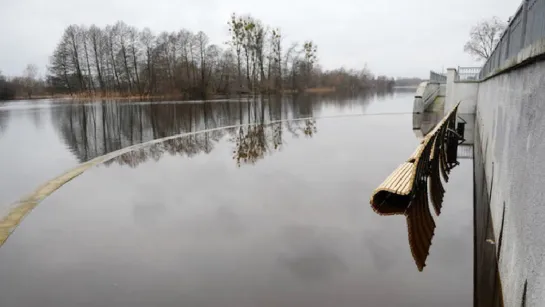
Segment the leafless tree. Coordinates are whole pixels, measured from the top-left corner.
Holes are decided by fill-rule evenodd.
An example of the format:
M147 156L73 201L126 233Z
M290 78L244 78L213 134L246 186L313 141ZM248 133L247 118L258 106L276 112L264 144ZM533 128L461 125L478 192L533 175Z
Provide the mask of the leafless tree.
M121 21L105 27L71 25L66 28L50 59L47 81L52 91L66 94L135 95L143 96L152 95L191 97L201 97L207 94L254 93L281 93L286 90L303 91L310 87L325 87L362 89L371 87L366 82L374 82L371 78L365 79L356 72L335 71L323 72L318 65L316 45L311 41L300 44L295 42L288 48L283 47L283 36L280 29L267 27L259 19L249 16L238 16L233 14L228 22L230 39L225 49L211 43L204 32L193 33L185 29L174 32L163 32L156 34L147 28L140 30Z
M487 60L491 55L499 41L506 27L506 23L502 21L497 17L493 17L491 18L480 22L471 28L469 41L464 45L464 51L470 54L479 60Z
M85 73L87 81L88 86L88 90L94 92L94 86L93 79L91 73L91 69L89 57L89 53L88 43L90 39L89 32L90 31L83 26L79 29L81 29L81 40L83 44L83 47L86 65L86 73Z
M32 98L32 94L37 82L37 77L38 69L36 65L32 64L28 64L25 69L23 73L23 79L25 90L28 96L28 98Z
M301 51L297 42L294 42L286 51L284 58L284 71L288 74L287 79L288 79L292 89L299 89L302 87L298 83L299 72L301 65L302 60L301 59Z
M304 58L304 70L305 80L304 82L307 87L311 86L310 85L310 81L312 72L314 65L317 61L317 48L316 44L311 41L306 41L303 46Z
M105 52L104 44L105 42L103 37L103 33L101 29L94 25L89 28L89 37L91 44L91 48L94 59L95 68L97 73L98 81L101 92L105 90L105 84L103 76L103 69Z
M86 87L81 67L81 57L80 59L81 54L80 49L81 51L81 32L79 31L79 27L75 25L72 25L67 28L65 32L65 36L63 39L68 46L69 53L72 64L75 69L76 75L79 82L80 90L84 90Z
M145 28L140 34L140 41L144 49L145 56L144 69L146 78L145 79L145 86L147 94L153 94L155 86L154 61L154 51L156 47L156 38L149 28Z
M207 82L207 59L206 52L208 45L209 40L207 36L204 32L200 31L195 37L198 50L198 54L200 62L200 73L201 81L200 88L204 95L206 94Z
M233 12L231 19L228 23L229 27L229 31L231 36L231 40L230 44L234 49L236 53L237 65L237 92L242 85L242 74L241 70L242 70L241 60L242 52L244 41L245 34L244 25L243 19L241 17L237 17Z
M275 90L280 92L282 89L282 37L281 33L279 29L273 29L271 33L270 42L270 46L269 67L268 79L273 81L275 86Z
M136 87L139 95L142 95L138 66L141 50L141 43L139 39L139 35L138 30L134 27L128 27L128 34L130 50L131 63L135 78L134 82L136 83Z

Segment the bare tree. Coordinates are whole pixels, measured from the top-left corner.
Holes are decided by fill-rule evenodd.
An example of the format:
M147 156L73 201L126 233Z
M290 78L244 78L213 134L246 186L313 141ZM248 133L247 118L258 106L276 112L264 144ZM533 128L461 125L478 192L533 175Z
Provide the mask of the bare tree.
M133 84L131 71L129 67L129 52L128 48L129 36L129 28L123 21L118 21L114 26L114 30L117 34L117 42L119 49L119 53L118 55L121 59L123 69L124 68L125 77L126 83L127 81L129 93L133 93L132 86Z
M209 40L207 36L204 32L200 31L195 37L195 41L198 49L198 55L200 63L200 89L203 95L206 95L207 83L207 79L206 75L207 69L207 61L206 52L208 45Z
M240 17L237 18L235 14L233 13L230 20L227 24L230 26L229 31L231 35L231 40L230 44L234 49L236 53L237 65L237 86L239 90L242 85L241 59L241 55L244 42L245 31L244 30L244 24L242 18Z
M146 92L151 95L154 91L155 87L154 60L154 51L156 47L156 38L149 28L145 28L140 34L140 41L143 46L145 50L145 65L146 79L147 79L145 83L147 88Z
M81 26L80 28L81 34L81 40L83 43L85 60L86 64L86 74L88 86L89 91L93 91L94 93L94 87L93 80L90 63L89 58L89 50L88 46L89 36L89 31L85 26Z
M128 30L129 40L130 52L130 56L132 59L132 63L134 71L135 78L134 83L135 81L137 89L139 95L142 95L142 90L141 90L139 74L138 67L138 62L140 55L140 43L138 31L135 27L129 27Z
M279 29L273 29L271 33L270 42L271 49L270 54L268 80L274 80L274 87L277 92L281 92L282 88L282 47L281 45L282 37L281 33ZM270 75L272 70L272 76Z
M205 89L208 91L205 94L210 91L216 92L218 87L219 82L218 78L222 75L222 67L220 66L221 58L220 58L222 51L217 45L209 45L206 49L205 58L206 56L205 67L206 65L205 78Z
M306 41L303 46L304 56L304 60L303 64L304 64L305 86L309 87L310 85L311 73L317 60L317 45L311 41Z
M25 69L23 73L23 77L24 87L29 99L32 98L32 94L35 86L37 82L37 74L38 70L36 65L32 64L28 64Z
M302 63L301 56L302 50L299 49L299 43L294 42L286 51L283 63L284 63L284 71L286 72L288 81L291 85L292 89L300 89L300 83L299 86L297 80L298 78L298 71L301 66L301 61Z
M309 40L299 44L295 42L290 46L283 46L283 36L278 28L271 28L252 16L238 16L233 14L228 22L230 37L229 46L225 50L211 43L204 32L193 33L185 29L174 32L162 32L156 35L149 29L140 30L121 22L101 28L95 26L71 25L66 28L50 59L47 80L51 92L76 94L129 95L158 95L186 97L200 97L212 94L248 93L252 91L266 93L273 90L280 94L284 89L302 91L310 87L346 88L360 90L372 88L384 81L359 71L322 71L318 62L316 44ZM24 78L16 78L10 81L21 91ZM36 89L41 88L38 81Z
M480 22L471 28L469 41L464 45L464 51L472 55L479 60L487 60L491 55L499 41L506 27L506 23L502 21L497 17L493 17L491 18Z
M180 52L181 53L182 69L185 70L185 83L181 86L187 90L187 89L191 88L192 72L192 63L189 55L193 53L189 50L193 49L192 42L194 40L193 35L190 31L186 30L182 30L178 32L177 36Z
M80 59L81 53L80 51L81 47L81 31L77 25L71 25L65 30L64 39L69 46L69 52L73 67L75 68L77 77L79 82L79 89L82 91L86 89L86 85L84 79L81 67L81 57Z
M117 35L117 28L110 26L106 26L105 32L107 37L106 44L109 56L108 61L110 69L111 67L111 72L112 78L115 82L114 88L120 91L120 84L119 71L118 67L116 63L115 55L117 52L116 44L115 43L115 39Z
M89 29L89 36L91 44L91 50L94 57L94 61L100 88L101 92L105 90L105 85L103 77L103 72L104 52L103 54L104 48L104 43L102 30L95 25L92 25Z

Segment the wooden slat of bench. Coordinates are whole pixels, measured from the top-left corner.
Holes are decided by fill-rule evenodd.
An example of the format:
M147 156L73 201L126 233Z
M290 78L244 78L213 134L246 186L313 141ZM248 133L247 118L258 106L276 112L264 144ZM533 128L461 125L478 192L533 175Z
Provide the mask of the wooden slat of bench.
M411 178L414 171L414 165L411 163L404 163L397 168L375 191L374 195L375 194L380 191L386 191L394 193L399 193L398 189L404 181ZM403 191L402 195L407 195L411 191Z
M404 184L404 183L410 180L411 180L412 175L412 170L414 165L411 163L406 163L403 168L401 172L403 174L398 179L394 187L393 188L396 192L397 193L402 193L404 192L400 189Z

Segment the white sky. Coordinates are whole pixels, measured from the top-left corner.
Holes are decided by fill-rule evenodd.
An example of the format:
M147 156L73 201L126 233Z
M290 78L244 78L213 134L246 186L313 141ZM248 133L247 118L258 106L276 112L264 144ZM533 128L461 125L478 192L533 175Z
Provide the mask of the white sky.
M267 1L249 0L86 0L0 0L0 71L9 76L21 74L27 63L35 63L44 74L49 57L67 25L79 24L104 26L122 20L139 28L149 27L156 32L175 31L184 28L197 32L201 30L208 34L212 43L222 44L228 40L227 22L232 12L251 15L262 20L264 24L281 28L285 36L285 46L294 41L312 40L317 43L319 62L326 70L342 66L349 68L363 68L365 64L376 74L384 74L395 77L426 77L430 69L441 71L448 67L473 65L478 64L463 52L463 46L468 37L470 27L481 19L496 16L506 21L515 11L522 1L516 0L341 0L330 1L310 0L271 0Z

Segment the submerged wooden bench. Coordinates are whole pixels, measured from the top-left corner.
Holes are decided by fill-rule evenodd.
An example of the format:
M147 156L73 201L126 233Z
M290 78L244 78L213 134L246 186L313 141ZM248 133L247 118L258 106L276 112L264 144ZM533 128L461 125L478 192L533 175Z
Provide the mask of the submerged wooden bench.
M425 265L435 228L435 223L429 208L428 192L436 214L440 214L445 191L442 184L441 176L446 182L451 169L457 165L456 154L458 143L460 138L456 131L456 116L458 105L456 105L421 142L414 153L391 174L372 194L370 202L374 211L381 215L406 215L410 248L418 268L421 272Z

